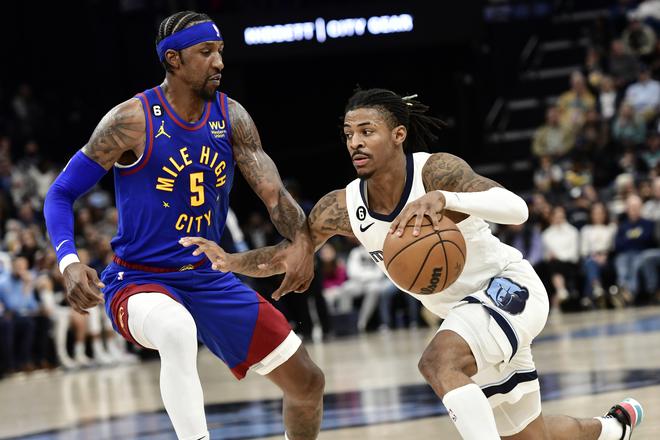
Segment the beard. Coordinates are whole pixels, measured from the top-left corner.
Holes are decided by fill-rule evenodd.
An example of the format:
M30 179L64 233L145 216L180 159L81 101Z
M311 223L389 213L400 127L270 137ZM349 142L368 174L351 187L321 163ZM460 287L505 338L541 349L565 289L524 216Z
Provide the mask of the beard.
M205 101L209 102L215 99L216 93L219 87L210 86L208 81L205 81L200 88L195 90L196 94Z
M356 175L357 173L358 178L366 180L370 179L374 174L375 172L375 170L371 169L373 170L364 170L360 171L356 170Z

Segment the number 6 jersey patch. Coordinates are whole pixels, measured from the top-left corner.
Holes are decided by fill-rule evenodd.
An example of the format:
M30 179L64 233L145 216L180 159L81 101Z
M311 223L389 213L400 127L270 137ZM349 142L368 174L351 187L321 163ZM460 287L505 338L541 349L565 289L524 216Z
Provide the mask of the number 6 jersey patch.
M507 278L499 277L491 279L488 287L485 291L497 307L513 315L521 314L524 309L527 301L529 297L529 293L528 289Z

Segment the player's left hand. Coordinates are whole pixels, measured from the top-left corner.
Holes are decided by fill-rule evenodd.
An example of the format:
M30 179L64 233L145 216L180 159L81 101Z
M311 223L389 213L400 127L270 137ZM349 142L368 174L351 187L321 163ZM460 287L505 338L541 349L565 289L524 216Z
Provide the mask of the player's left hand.
M212 264L212 269L224 272L232 272L232 254L226 252L216 243L201 237L184 237L179 240L180 244L185 247L196 245L197 247L192 254L196 256L204 253L211 262Z
M414 217L416 217L412 232L414 237L420 235L420 230L424 217L429 217L435 230L440 230L440 223L446 203L444 195L438 191L431 191L405 206L399 215L392 221L389 232L390 234L395 233L399 238L403 235L409 221Z
M283 296L291 291L300 292L306 291L311 283L314 276L314 249L308 235L301 235L289 245L278 252L269 265L276 265L280 264L286 268L285 276L278 289L273 292L272 298L278 300Z

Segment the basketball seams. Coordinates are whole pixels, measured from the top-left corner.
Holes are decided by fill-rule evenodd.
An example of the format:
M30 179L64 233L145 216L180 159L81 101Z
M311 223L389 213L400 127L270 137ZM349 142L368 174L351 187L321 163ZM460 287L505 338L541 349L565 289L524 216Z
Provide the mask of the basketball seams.
M412 283L407 290L412 292L412 287L414 286L426 263L433 249L438 245L443 243L439 242L431 246L427 252L427 253L424 259L421 264L416 276L413 281Z
M409 243L405 246L397 251L386 265L386 269L388 269L390 265L396 258L396 257L408 248L413 245L424 239L429 237L435 234L435 231L423 236L419 237L414 241L410 243Z
M441 291L445 289L448 280L449 270L449 264L447 254L447 252L444 245L444 241L438 233L439 244L441 244L445 261L444 265L445 271L445 279L442 288L439 290Z
M441 221L443 229L433 230L434 225L425 219L420 228L422 235L416 237L411 234L398 238L387 234L383 248L385 255L384 268L387 272L398 285L405 286L410 293L425 294L438 293L446 289L461 275L460 265L464 266L467 254L461 230L450 219ZM417 285L428 276L435 280L427 287ZM415 228L414 222L410 222L403 228ZM446 246L450 242L458 252ZM396 242L395 239L403 239L403 242ZM417 291L418 289L424 287L424 292ZM438 246L442 246L442 254L437 246ZM439 268L444 269L438 274ZM444 271L444 280L441 279Z
M459 252L463 258L464 263L466 259L466 257L461 248L455 241L451 240L444 239L440 238L443 243L446 242L451 244L454 245Z

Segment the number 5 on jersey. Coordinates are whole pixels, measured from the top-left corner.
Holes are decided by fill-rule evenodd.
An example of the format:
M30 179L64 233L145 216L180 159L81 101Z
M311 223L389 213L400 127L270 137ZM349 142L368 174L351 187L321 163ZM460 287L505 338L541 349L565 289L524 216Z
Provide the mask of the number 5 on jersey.
M190 189L192 194L191 199L191 206L195 207L203 205L205 201L203 182L204 175L203 172L196 172L190 174Z

